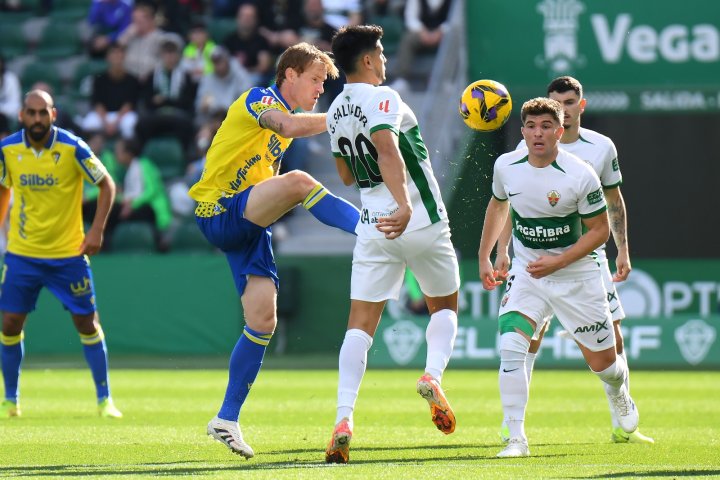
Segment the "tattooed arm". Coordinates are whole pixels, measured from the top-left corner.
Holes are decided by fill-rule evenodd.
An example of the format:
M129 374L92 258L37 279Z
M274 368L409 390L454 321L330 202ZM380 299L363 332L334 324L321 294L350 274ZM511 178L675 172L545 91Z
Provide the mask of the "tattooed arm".
M629 251L627 231L626 209L623 197L619 187L604 190L605 195L608 207L608 212L611 232L618 251L616 262L616 272L613 277L613 281L620 282L626 280L632 269L629 256Z
M327 131L326 118L326 114L305 113L291 114L277 110L268 110L260 116L259 122L262 127L273 131L286 138L293 138L304 137L318 134Z

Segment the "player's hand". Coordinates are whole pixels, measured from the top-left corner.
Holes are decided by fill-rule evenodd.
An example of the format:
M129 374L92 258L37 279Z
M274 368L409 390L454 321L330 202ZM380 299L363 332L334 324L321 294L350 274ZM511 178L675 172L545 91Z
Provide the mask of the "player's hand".
M91 227L88 231L80 247L80 251L81 255L87 255L91 256L99 252L102 245L103 239L103 231L94 229Z
M560 256L541 256L535 261L528 263L526 270L532 278L542 278L555 272L563 267Z
M623 252L618 252L616 260L616 272L613 276L613 282L622 282L626 280L631 272L632 268L628 253L625 251Z
M494 264L494 267L497 272L497 278L505 280L507 279L508 273L510 266L510 258L507 252L497 252Z
M497 270L493 268L493 266L489 259L479 260L479 269L480 279L485 290L491 291L504 282L497 278L501 278Z
M412 206L406 205L398 208L394 213L387 217L379 217L376 229L384 234L386 239L394 239L400 236L406 229L412 215Z

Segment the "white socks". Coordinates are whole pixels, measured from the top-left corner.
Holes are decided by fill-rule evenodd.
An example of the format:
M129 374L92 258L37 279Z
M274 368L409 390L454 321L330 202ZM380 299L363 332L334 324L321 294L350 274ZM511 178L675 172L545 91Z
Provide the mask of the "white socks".
M439 382L451 356L457 331L457 315L453 310L445 309L435 313L430 317L430 321L426 329L427 354L425 371L435 378Z
M616 356L616 361L606 369L599 372L594 372L604 383L604 387L608 395L617 395L621 388L624 384L628 373L626 362L622 356Z
M365 332L359 329L350 329L346 333L339 355L339 370L338 393L336 424L344 418L348 417L352 429L352 414L364 374L366 370L367 358L367 353L373 343L373 338Z
M515 332L509 332L501 335L500 342L500 354L499 387L505 422L508 426L510 438L520 438L527 440L524 429L524 422L525 412L528 401L528 381L525 366L525 362L530 342L521 335Z
M621 427L617 418L616 413L610 400L609 393L607 388L605 388L606 394L608 398L608 403L611 416L611 420L613 429ZM618 354L617 359L619 360L621 359L625 364L626 371L624 384L629 394L629 369L627 366L627 359L626 355L625 350L620 354Z
M527 352L525 362L525 367L528 385L530 385L531 381L532 374L537 353L533 353Z

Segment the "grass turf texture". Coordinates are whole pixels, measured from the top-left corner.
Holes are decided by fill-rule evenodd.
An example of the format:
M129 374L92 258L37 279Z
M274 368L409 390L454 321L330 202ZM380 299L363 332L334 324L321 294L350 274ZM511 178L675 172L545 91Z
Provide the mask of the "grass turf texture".
M348 465L324 465L324 451L334 424L337 373L330 370L269 370L262 372L240 419L244 435L257 454L247 462L204 435L207 421L215 414L224 393L225 370L113 370L111 376L114 399L126 417L120 420L98 419L88 370L26 370L21 377L23 417L0 420L0 478L150 478L154 477L338 479L495 478L707 478L720 476L720 372L633 372L631 388L640 410L642 431L656 439L656 445L610 444L609 414L600 381L587 371L535 371L526 425L532 457L521 459L496 459L501 447L497 433L501 418L496 371L448 371L442 383L459 421L456 433L445 437L431 424L428 404L415 393L415 383L420 372L371 370L366 374L356 408L354 433Z

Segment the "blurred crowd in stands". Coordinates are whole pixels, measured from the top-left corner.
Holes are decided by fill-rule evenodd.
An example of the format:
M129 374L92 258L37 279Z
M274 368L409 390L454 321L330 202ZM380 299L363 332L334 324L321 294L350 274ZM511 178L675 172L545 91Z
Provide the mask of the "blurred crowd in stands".
M84 138L115 178L119 193L106 233L106 251L130 245L147 245L159 252L187 248L209 248L194 226L192 201L186 191L201 175L205 153L229 106L249 87L273 84L276 58L286 47L304 40L328 51L335 29L347 24L374 23L384 27L390 85L401 91L416 88L430 70L413 71L419 53L430 59L441 41L452 0L5 0L0 0L0 139L18 128L17 119L23 93L38 87L54 95L58 116L56 124ZM313 148L312 139L298 139L283 157L283 170L302 169ZM318 110L323 111L342 89L344 78L328 81ZM87 187L83 213L92 219L97 192Z

